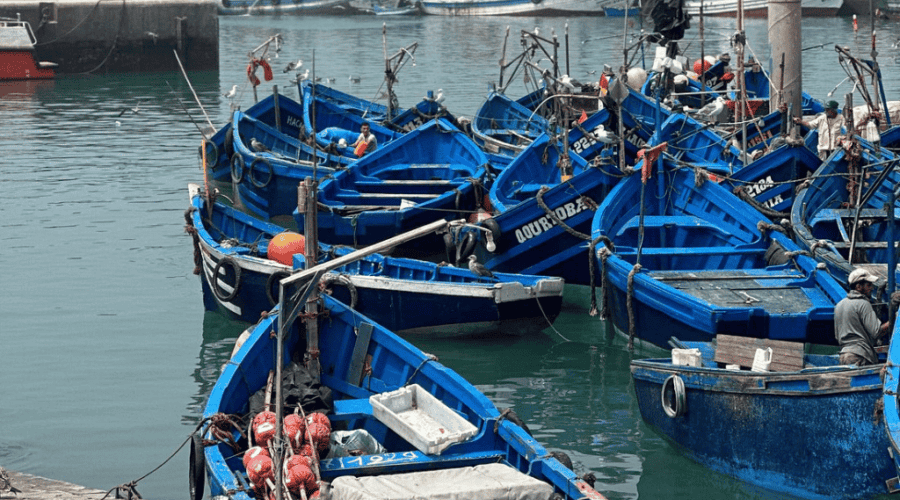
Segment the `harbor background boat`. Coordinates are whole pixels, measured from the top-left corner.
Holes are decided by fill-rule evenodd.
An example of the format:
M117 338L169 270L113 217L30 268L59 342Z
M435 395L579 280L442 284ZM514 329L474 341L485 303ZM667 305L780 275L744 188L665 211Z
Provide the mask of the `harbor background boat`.
M196 152L200 136L180 106L179 99L200 124L205 122L180 74L173 72L62 78L54 81L0 84L0 213L0 307L2 350L0 357L0 466L106 490L144 476L168 458L196 426L206 398L239 333L248 326L203 311L199 277L193 274L191 239L182 231L187 182L203 182ZM730 499L783 498L710 471L684 457L641 421L629 371L631 357L661 357L661 352L628 352L625 340L609 336L598 319L587 316L588 289L567 289L567 309L543 336L472 342L416 340L416 345L471 381L499 407L513 407L547 449L567 452L579 474L594 472L598 490L609 498ZM602 33L621 33L622 18L477 18L425 16L389 20L388 51L418 41L417 67L406 67L396 88L401 105L417 103L428 90L443 89L446 107L456 114L471 116L487 95L487 82L496 80L504 28L556 30L561 42L568 21L572 75L588 81L587 72L621 64L621 37L581 42ZM214 125L221 126L230 118L230 101L221 94L246 81L246 52L277 32L285 37L285 47L273 67L276 79L257 88L261 97L274 84L294 99L298 93L282 70L289 61L302 58L307 69L316 48L316 73L338 89L371 99L383 80L380 42L383 17L301 17L221 17L221 70L189 75ZM821 100L844 76L837 68L833 42L868 54L867 20L860 19L860 36L854 37L851 18L804 19L803 47L827 46L804 51L804 90ZM136 487L145 499L183 499L188 491L186 448ZM900 75L900 52L891 46L900 36L900 24L884 21L877 25L879 61L885 75ZM707 54L728 51L733 19L707 19ZM762 60L769 58L765 20L746 20L748 43ZM884 78L889 101L900 97L900 79ZM234 103L245 109L253 102L252 89L243 87ZM509 94L518 98L523 89L513 87ZM697 34L689 30L684 45ZM850 89L845 83L834 97ZM690 47L699 53L699 38Z

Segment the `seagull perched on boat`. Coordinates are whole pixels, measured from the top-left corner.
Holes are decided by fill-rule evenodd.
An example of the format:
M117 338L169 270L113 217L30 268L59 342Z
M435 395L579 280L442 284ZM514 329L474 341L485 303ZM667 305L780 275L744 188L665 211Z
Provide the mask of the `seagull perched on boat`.
M0 492L5 492L9 491L16 495L22 491L12 486L10 481L8 472L2 467L0 467Z
M475 275L483 277L488 277L496 279L496 276L488 269L482 264L478 262L475 255L469 255L469 262L468 266L470 271L474 273Z
M596 140L602 143L606 144L610 144L618 142L619 140L617 136L603 127L603 125L599 125L595 131L591 132L591 136Z
M715 100L696 111L695 116L708 121L714 122L718 122L721 117L723 116L727 109L725 100L720 96L715 99Z
M265 145L254 138L251 138L250 144L254 151L259 152L268 152L270 151Z
M298 69L303 65L303 62L301 58L300 60L291 62L287 64L288 65L284 68L283 73L287 73L293 70Z
M228 98L232 98L236 95L238 87L238 85L233 85L230 91L226 92L223 96L223 97Z

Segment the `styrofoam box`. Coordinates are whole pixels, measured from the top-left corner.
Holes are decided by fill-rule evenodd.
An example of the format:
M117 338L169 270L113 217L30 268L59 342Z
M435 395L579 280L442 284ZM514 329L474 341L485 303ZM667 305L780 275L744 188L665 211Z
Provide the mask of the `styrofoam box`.
M374 417L380 421L423 453L438 455L450 445L464 441L475 435L479 431L476 427L417 384L413 384L397 390L370 396Z
M701 366L701 354L699 349L672 349L672 364L679 366L688 366L697 367Z

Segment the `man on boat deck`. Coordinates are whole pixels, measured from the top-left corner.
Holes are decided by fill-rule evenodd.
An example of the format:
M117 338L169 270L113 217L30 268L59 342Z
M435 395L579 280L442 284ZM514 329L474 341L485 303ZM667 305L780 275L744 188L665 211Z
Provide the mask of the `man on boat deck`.
M361 126L361 131L356 141L350 146L359 157L360 157L369 152L374 151L377 147L377 140L370 130L370 125L364 122ZM362 146L363 144L367 144L363 150Z
M869 300L877 278L865 269L859 268L851 272L848 279L850 290L847 295L835 306L834 315L836 338L841 347L840 354L840 364L845 365L855 365L859 366L877 364L878 358L874 348L877 340L887 333L889 325L886 321L883 325L875 312Z
M800 124L810 128L815 128L818 132L818 137L817 150L819 158L824 162L838 146L838 142L842 135L842 129L846 123L843 116L838 114L838 103L832 100L827 102L825 108L825 112L806 122L799 117L793 119L794 123Z

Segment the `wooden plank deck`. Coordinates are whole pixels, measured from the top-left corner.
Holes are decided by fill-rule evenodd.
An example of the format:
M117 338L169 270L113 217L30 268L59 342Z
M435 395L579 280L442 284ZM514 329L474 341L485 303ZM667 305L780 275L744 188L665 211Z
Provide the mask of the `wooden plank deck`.
M736 364L748 368L752 366L755 353L757 349L771 347L773 351L769 371L776 372L788 372L801 370L804 366L804 343L755 338L718 334L716 338L716 347L714 360L719 363L730 364Z

